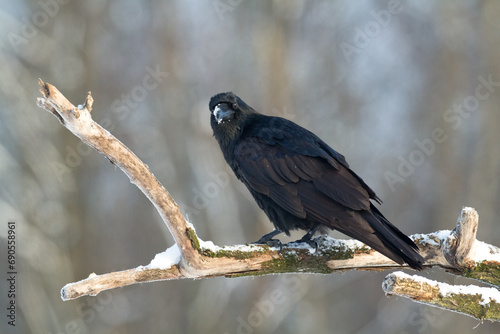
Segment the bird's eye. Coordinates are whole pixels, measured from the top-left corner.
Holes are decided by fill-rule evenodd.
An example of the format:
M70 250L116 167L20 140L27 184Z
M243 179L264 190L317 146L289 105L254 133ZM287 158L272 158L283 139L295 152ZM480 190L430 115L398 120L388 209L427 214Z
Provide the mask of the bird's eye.
M235 103L233 103L232 107L235 111L238 107L239 106Z

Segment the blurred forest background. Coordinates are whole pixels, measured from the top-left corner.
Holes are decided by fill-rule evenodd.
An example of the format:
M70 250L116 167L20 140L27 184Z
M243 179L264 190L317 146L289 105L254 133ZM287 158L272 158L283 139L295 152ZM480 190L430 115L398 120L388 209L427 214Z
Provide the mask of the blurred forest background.
M215 93L231 90L264 114L286 117L311 130L344 155L353 168L385 200L380 210L396 225L409 234L453 228L462 205L473 206L480 214L478 240L500 245L498 214L500 203L500 1L251 1L229 0L191 1L69 1L65 0L0 1L1 48L0 57L0 289L0 333L444 333L471 331L479 322L465 316L421 305L399 298L385 298L380 285L387 272L351 272L329 275L286 275L241 279L218 278L164 282L136 285L64 303L59 294L64 284L86 278L92 271L98 274L147 265L154 256L173 244L172 237L152 205L119 169L81 142L48 113L37 107L38 77L56 86L75 104L82 103L89 89L95 99L93 117L136 153L175 198L202 239L221 245L253 242L273 228L247 191L227 168L209 125L208 100ZM8 220L17 222L17 327L7 325L6 238ZM422 275L454 284L472 283L431 268ZM473 333L499 332L500 324L480 324ZM284 294L279 303L270 303L271 294Z

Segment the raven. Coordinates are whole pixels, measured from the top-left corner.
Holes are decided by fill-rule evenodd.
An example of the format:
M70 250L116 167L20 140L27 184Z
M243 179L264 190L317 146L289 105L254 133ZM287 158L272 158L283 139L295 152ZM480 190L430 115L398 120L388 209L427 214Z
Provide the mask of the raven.
M230 91L213 96L209 103L213 133L221 148L223 155L238 179L244 183L258 204L274 225L275 230L263 236L257 243L279 243L273 236L283 232L289 235L291 230L300 229L308 231L300 241L313 245L317 243L310 238L318 231L325 232L327 228L337 230L366 244L401 265L406 263L413 268L421 271L424 259L418 252L418 248L416 244L383 216L370 200L382 203L373 190L356 174L351 170L343 155L334 150L316 135L302 127L284 118L267 116L259 113Z

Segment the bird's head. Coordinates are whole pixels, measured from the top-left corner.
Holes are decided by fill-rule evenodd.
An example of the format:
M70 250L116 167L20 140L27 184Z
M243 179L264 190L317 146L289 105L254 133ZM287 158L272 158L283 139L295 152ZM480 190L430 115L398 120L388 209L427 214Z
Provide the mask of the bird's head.
M211 114L211 120L218 124L232 123L237 123L240 118L252 113L256 112L242 100L232 92L227 92L225 93L220 93L212 97L209 103L209 107Z
M237 96L231 92L227 92L225 93L220 93L212 97L209 103L209 107L211 114L211 124L215 137L233 137L238 135L242 129L249 115L258 113Z

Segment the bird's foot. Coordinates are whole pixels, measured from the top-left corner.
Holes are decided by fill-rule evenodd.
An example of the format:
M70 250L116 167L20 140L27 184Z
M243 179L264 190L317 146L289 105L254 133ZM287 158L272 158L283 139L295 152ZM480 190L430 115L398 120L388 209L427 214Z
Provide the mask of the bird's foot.
M252 243L252 244L263 245L267 245L271 247L278 248L281 253L283 246L283 245L281 241L277 239L271 239L262 237L262 238L257 241Z
M305 243L307 244L316 251L318 250L318 246L319 246L316 240L311 239L311 237L310 235L306 235L300 239L289 243L290 244L301 244Z
M282 251L283 245L280 240L272 238L278 234L282 233L283 232L277 229L263 236L257 241L252 243L253 244L260 244L267 245L272 247L279 248L280 253Z
M318 225L313 226L302 238L291 243L293 244L297 244L304 243L308 244L311 248L314 248L315 252L318 250L318 245L317 241L313 240L312 238L315 233L320 229L321 225L317 224Z

